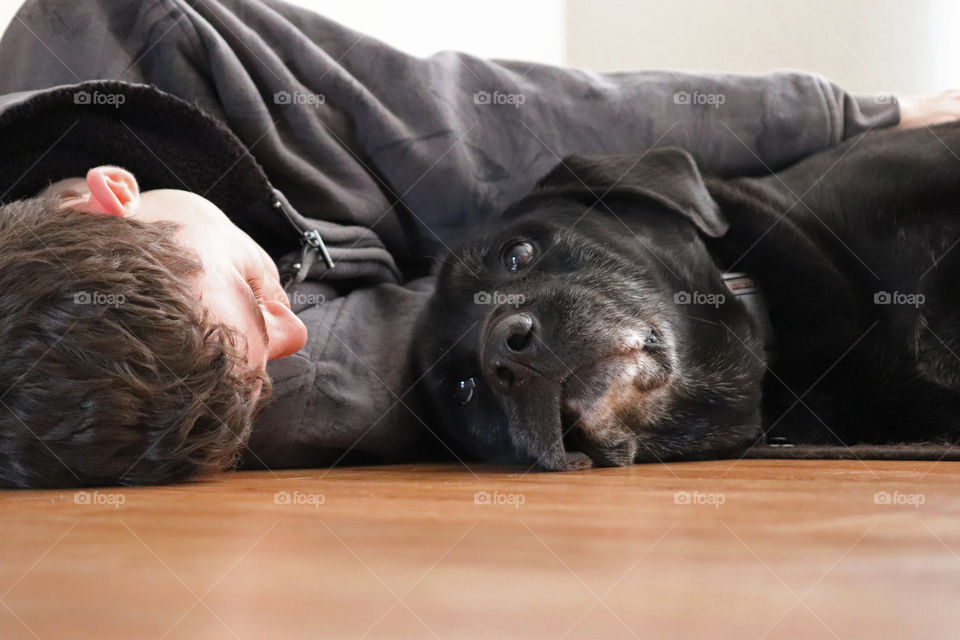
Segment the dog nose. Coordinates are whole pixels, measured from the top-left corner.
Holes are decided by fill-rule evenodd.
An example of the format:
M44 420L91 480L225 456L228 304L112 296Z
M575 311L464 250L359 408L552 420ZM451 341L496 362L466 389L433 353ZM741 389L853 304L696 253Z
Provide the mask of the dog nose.
M532 315L521 312L511 314L498 319L488 335L485 351L485 364L491 379L505 388L510 388L523 382L533 371L529 366L538 356L538 350L535 343L536 322Z

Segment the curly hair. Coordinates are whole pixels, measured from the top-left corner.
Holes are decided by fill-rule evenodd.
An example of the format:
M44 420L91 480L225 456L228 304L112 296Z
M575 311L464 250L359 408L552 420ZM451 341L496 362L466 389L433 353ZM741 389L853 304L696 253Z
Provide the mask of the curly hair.
M0 487L68 487L113 484L149 484L175 482L234 466L249 436L255 411L250 398L258 380L263 383L261 398L270 395L270 380L263 371L247 372L244 337L233 328L210 320L192 288L203 268L199 257L176 240L177 224L163 222L147 223L124 217L88 214L61 208L61 197L27 199L0 206Z

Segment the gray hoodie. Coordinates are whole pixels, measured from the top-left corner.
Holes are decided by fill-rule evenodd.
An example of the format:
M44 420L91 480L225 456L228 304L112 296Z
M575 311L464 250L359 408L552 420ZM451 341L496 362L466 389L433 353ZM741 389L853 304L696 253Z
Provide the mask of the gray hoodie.
M394 460L414 456L432 441L409 390L417 375L406 362L413 324L431 290L430 263L467 228L492 216L527 190L565 154L626 153L660 145L687 147L705 172L724 175L755 174L777 169L867 129L897 124L900 112L889 99L852 96L819 76L793 72L749 76L649 71L605 74L519 62L488 61L449 51L426 58L412 57L315 14L274 0L28 0L0 41L0 200L31 196L48 183L104 163L120 164L135 173L143 188L187 188L212 200L271 253L287 274L293 306L309 329L309 341L298 354L269 363L276 394L256 425L244 462L247 466L310 466L362 459Z

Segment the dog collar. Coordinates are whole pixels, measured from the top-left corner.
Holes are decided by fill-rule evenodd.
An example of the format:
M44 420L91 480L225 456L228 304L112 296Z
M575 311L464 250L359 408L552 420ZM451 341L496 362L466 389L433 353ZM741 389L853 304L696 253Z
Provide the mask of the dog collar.
M769 352L773 345L773 328L766 303L759 284L748 274L741 272L726 272L721 275L724 282L733 295L741 301L756 324L763 332L764 343L765 349Z
M732 271L723 274L723 282L734 296L740 299L753 321L763 332L763 347L769 357L772 353L774 348L773 333L773 324L770 320L770 315L759 284L747 274L737 271ZM759 442L754 443L751 448L761 445L763 447L787 448L795 446L790 439L771 435L765 428L761 433Z
M768 359L772 353L774 346L774 333L767 306L759 284L747 274L742 272L728 272L721 274L724 282L733 295L742 302L755 325L759 327L763 333L763 343ZM792 447L793 443L787 438L771 436L764 428L759 444L770 447Z

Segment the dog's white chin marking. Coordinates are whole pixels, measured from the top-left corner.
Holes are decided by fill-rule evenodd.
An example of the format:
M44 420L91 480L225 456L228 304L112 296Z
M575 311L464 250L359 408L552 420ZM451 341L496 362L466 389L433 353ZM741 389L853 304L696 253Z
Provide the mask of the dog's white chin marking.
M605 375L604 367L616 366L617 370L606 382L606 388L601 397L593 401L578 396L564 398L564 409L579 417L575 428L582 430L587 437L604 437L612 432L635 431L658 421L662 416L667 404L669 391L669 373L665 378L663 368L644 348L647 333L627 329L615 343L617 350L611 357L587 371L573 374L580 378L579 383L584 386L601 384L600 379L590 379ZM676 371L675 349L668 347L673 371ZM659 383L651 388L650 380L660 379ZM629 424L622 419L624 415L629 416ZM667 344L673 345L671 335Z

